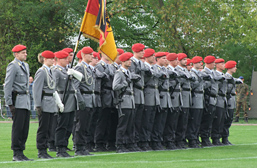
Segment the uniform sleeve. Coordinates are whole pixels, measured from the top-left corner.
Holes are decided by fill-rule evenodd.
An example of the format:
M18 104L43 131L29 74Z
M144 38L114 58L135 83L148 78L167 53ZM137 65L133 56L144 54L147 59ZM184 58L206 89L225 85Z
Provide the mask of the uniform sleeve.
M83 101L83 97L80 91L80 83L83 81L85 81L85 78L84 73L81 67L82 66L76 66L74 69L82 73L83 75L83 77L81 81L80 81L76 79L74 79L74 86L77 91L77 94L78 102L82 102Z
M122 79L121 75L123 75L119 72L116 72L114 76L113 84L112 87L114 91L116 91L128 86L128 83L124 80L123 82Z
M15 78L17 71L16 67L15 67L14 63L10 63L7 67L5 80L4 91L4 95L6 103L6 105L11 105L13 104L12 99L12 91L13 91L12 89Z
M36 73L34 79L34 81L32 89L34 101L35 107L37 107L41 106L42 97L42 93L44 84L45 76L46 75L44 71L45 70L39 69Z

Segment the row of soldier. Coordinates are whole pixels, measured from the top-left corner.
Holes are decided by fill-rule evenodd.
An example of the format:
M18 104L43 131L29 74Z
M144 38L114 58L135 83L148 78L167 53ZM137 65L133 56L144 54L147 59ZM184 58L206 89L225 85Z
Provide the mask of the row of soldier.
M38 55L38 61L44 65L36 71L33 89L34 103L38 114L39 124L37 135L37 141L38 157L46 159L52 158L47 152L47 148L51 151L57 150L57 157L71 157L67 152L70 135L73 134L73 142L75 150L75 155L92 155L88 152L98 151L117 150L117 153L133 151L162 150L182 149L187 147L194 148L217 145L232 145L228 140L230 126L232 122L235 105L235 83L240 83L240 80L232 77L236 70L236 61L230 61L226 62L222 59L217 59L213 56L208 56L204 58L197 56L193 57L191 61L193 65L191 71L187 70L187 55L183 53L156 52L151 48L146 49L143 44L137 43L132 46L133 53L125 52L119 48L116 61L111 63L106 55L94 52L92 48L85 47L77 53L79 61L75 68L70 68L74 51L69 48L54 53L47 50ZM4 88L6 103L10 108L13 115L12 140L13 160L18 161L30 160L23 153L28 134L29 124L29 96L28 89L29 67L26 62L26 46L18 45L12 49L15 59L8 65L6 75ZM67 91L65 89L68 79L70 80ZM206 64L202 70L202 60ZM228 73L222 74L226 67ZM66 98L62 97L66 91Z

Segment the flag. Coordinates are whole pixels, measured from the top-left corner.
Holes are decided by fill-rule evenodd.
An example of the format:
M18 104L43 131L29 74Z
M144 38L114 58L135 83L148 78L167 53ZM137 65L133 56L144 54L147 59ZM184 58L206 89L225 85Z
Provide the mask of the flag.
M111 26L110 25L109 19L106 14L106 0L89 0L87 6L83 19L82 24L80 30L83 34L86 37L96 41L99 42L99 50L113 61L114 61L117 56L117 51L115 42Z

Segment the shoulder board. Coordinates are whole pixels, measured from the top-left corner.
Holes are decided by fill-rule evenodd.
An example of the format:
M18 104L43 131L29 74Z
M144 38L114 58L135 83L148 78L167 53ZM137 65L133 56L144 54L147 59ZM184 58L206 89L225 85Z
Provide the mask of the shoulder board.
M61 68L57 68L61 71L63 70Z
M160 70L161 70L159 66L158 68Z
M84 67L87 68L87 66L83 64Z
M134 62L137 62L133 59L130 59Z
M102 62L101 65L104 66L106 65Z

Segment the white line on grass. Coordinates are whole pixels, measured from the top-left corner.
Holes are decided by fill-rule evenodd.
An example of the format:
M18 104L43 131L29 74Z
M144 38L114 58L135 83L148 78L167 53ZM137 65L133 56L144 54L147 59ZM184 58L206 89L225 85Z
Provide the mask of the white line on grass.
M245 157L233 158L215 159L199 159L185 160L167 161L135 161L115 162L117 161L111 162L107 162L110 163L163 163L168 162L186 162L195 161L193 162L202 161L217 161L228 160L245 159L257 159L257 156L253 157ZM42 162L54 160L64 160L77 158L84 157L95 157L102 156L115 155L128 154L139 153L137 152L130 152L126 153L111 153L97 154L90 156L79 156L67 158L63 158L45 159L40 159L32 161L33 162ZM233 146L242 146L253 145L257 145L257 143L253 143L249 144L237 144ZM2 161L4 162L0 162L0 164L15 163L19 163L16 161ZM92 163L95 161L77 161L80 163ZM187 149L182 149L185 150L190 150L194 148L189 148ZM216 146L219 147L230 147L228 146ZM214 148L212 147L204 147L207 148ZM170 150L169 151L178 151L176 150ZM153 152L151 151L145 151L148 152ZM167 151L164 152L168 152L168 150L167 149ZM141 152L144 153L146 152Z

